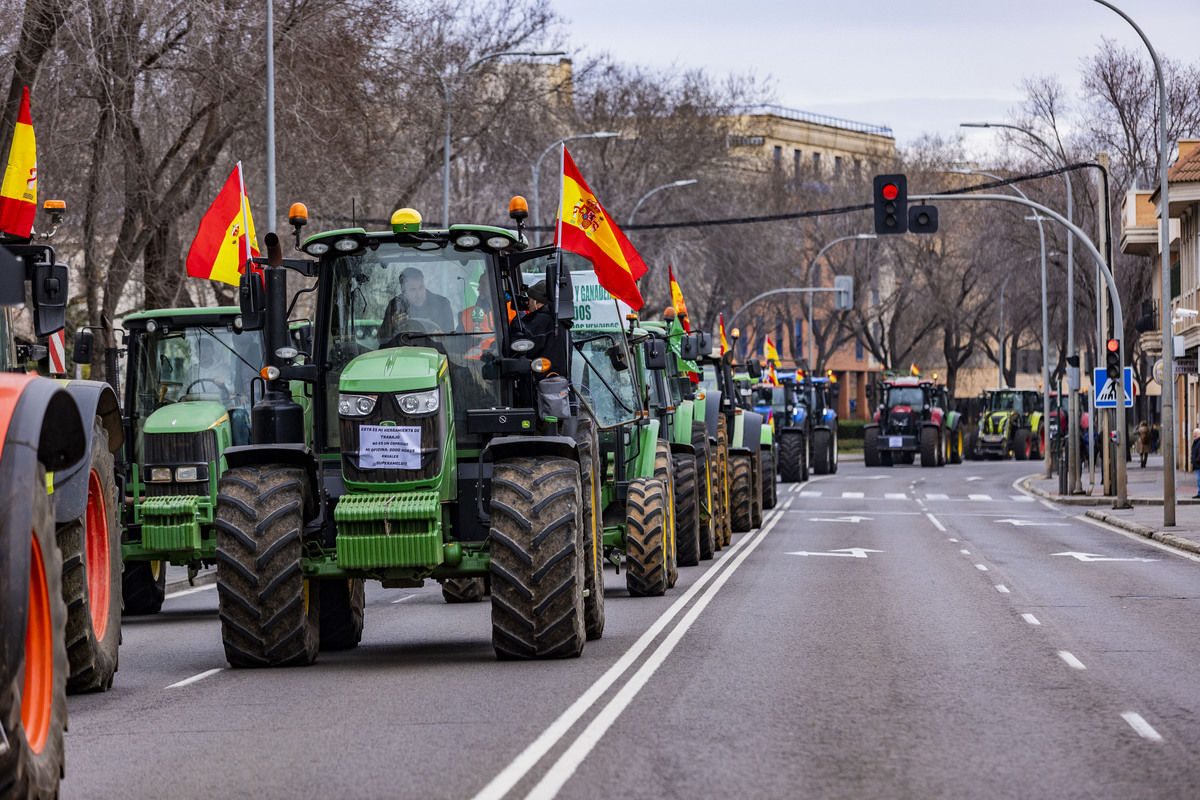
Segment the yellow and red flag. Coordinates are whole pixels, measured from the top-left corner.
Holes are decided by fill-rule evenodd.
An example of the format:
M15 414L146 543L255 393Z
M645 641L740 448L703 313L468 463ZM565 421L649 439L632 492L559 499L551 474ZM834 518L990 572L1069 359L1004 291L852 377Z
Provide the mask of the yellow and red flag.
M676 315L685 331L690 333L690 322L686 305L680 288L674 276L672 266L668 265L670 292L671 290L672 304Z
M241 163L239 161L201 221L187 256L186 269L188 276L219 281L236 286L248 260L254 256L259 256L253 220L245 194Z
M767 380L768 384L774 387L780 385L774 362L768 362L767 373Z
M913 376L920 376L920 371L915 362L910 365L910 374Z
M644 303L636 282L648 269L635 249L601 205L586 183L564 146L562 153L562 179L558 220L555 242L561 248L588 258L593 265L601 286L635 310L640 310Z
M777 349L768 336L764 336L764 343L763 356L767 363L773 365L781 365L781 361Z
M37 205L37 174L35 137L31 119L28 87L24 87L23 93L0 194L0 231L24 239L30 238Z
M719 316L720 356L724 356L729 351L729 347L722 312Z

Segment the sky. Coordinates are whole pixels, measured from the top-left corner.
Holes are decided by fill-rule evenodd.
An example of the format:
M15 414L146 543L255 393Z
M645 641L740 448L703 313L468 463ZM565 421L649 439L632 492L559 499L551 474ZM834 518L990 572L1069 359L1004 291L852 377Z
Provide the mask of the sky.
M1077 98L1080 61L1096 52L1103 36L1149 56L1135 30L1116 13L1092 0L839 0L761 0L747 4L698 0L602 0L590 3L551 0L552 6L565 20L570 47L590 56L606 52L621 61L654 68L702 68L716 75L751 73L767 81L780 105L891 127L901 147L928 132L954 137L964 121L1006 121L1019 105L1022 78L1057 74L1072 99ZM1200 56L1200 0L1116 0L1142 29L1160 55L1194 63ZM968 152L982 153L994 146L993 131L965 131Z

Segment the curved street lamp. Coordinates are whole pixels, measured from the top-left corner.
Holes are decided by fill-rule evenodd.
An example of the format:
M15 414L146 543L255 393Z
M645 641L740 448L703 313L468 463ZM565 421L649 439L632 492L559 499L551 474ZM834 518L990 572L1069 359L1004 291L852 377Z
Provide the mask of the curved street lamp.
M645 200L657 192L670 188L686 186L697 183L697 179L684 179L661 185L652 189L641 197L637 202L627 221L627 226L632 225L635 215Z
M861 233L838 237L824 245L818 252L811 262L808 271L808 286L811 291L818 262L821 256L834 245L843 241L861 239L876 239L878 235L871 233ZM809 373L813 372L814 358L814 345L815 337L813 331L813 296L810 290L808 297L808 357L807 361Z

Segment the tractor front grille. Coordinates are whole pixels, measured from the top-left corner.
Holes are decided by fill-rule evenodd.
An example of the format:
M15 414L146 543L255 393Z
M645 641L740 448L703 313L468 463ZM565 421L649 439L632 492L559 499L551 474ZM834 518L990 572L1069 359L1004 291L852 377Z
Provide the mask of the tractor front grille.
M914 415L910 412L894 412L889 416L888 425L888 429L890 433L898 434L913 433L915 429L914 423Z
M427 416L410 417L400 412L391 394L380 394L373 412L365 417L348 418L343 417L339 420L341 439L343 477L347 482L391 484L435 478L441 471L447 436L444 409ZM421 467L414 470L390 468L360 468L360 427L393 424L399 426L420 426Z
M197 464L210 465L219 460L216 431L208 430L199 432L181 433L147 433L144 437L144 462L146 466L167 466L173 468L180 465ZM209 496L209 481L185 482L150 482L146 481L146 493L147 497L168 496Z

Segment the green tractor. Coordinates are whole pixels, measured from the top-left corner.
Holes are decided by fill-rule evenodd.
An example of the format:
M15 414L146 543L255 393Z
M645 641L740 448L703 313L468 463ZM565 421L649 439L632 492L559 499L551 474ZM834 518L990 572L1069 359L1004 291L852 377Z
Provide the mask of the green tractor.
M191 577L203 566L215 566L217 530L214 524L218 482L226 467L224 453L229 447L250 445L251 391L264 357L260 333L241 330L240 308L231 307L152 310L133 314L124 320L126 371L125 433L128 495L133 499L126 509L122 550L125 567L123 581L126 614L151 614L160 611L164 597L166 563L187 566Z
M278 238L268 233L262 268L246 269L239 292L244 329L264 331L264 391L251 410L251 445L225 449L226 470L219 482L215 517L219 611L226 658L235 668L313 663L320 648L355 646L362 632L365 579L380 580L386 588L420 587L428 578L491 591L491 641L498 659L578 657L586 639L602 635L602 540L596 515L598 434L568 384L572 357L571 277L554 248L528 249L521 228L525 204L515 199L510 211L518 230L460 223L441 230L424 229L416 211L400 209L387 232L350 228L300 238L308 214L297 204L290 213L298 245L311 259L283 259ZM287 271L315 280L316 308L309 352L302 357L288 324ZM546 305L533 312L527 285L544 280ZM295 401L293 381L312 394L309 409Z
M761 376L761 368L754 361L746 366L746 373L735 380L731 352L717 359L709 358L703 366L702 384L716 398L717 438L724 441L727 455L728 505L731 532L748 532L762 523L764 462L771 468L773 478L775 465L773 438L763 416L752 410L752 381ZM710 436L714 426L710 423Z

